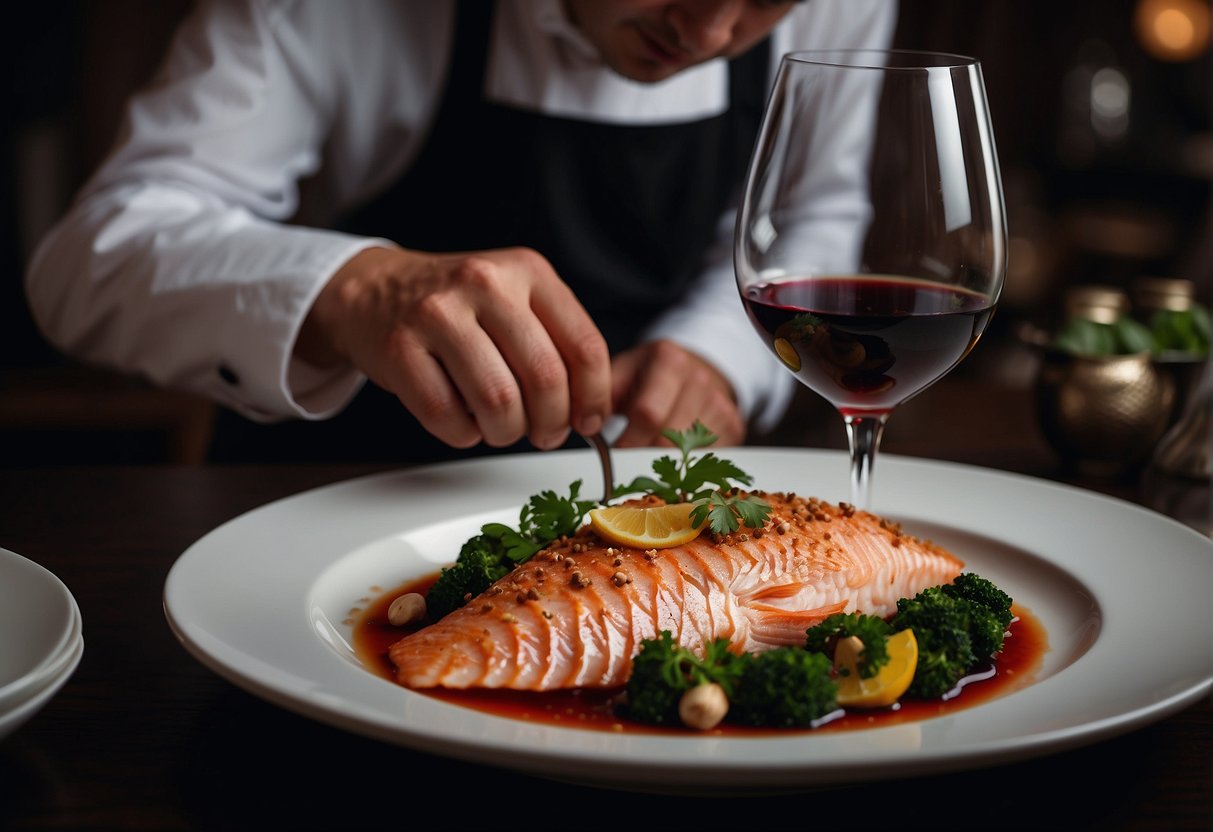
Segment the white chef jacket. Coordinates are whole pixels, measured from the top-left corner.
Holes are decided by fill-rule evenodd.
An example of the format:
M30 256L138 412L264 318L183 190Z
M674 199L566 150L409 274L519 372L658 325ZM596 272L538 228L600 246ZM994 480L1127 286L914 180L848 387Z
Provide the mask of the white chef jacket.
M35 319L51 344L83 360L146 377L158 385L197 392L256 421L327 418L343 410L367 379L352 367L321 370L291 355L299 329L317 294L335 271L359 251L389 242L326 230L323 223L381 192L400 176L422 148L440 100L454 17L454 0L203 0L183 23L160 70L130 104L115 148L37 249L26 272L26 291ZM612 73L566 17L561 0L501 0L493 25L485 91L490 100L557 116L612 123L654 124L702 120L729 107L728 62L719 58L652 85L634 82ZM731 382L743 413L760 429L770 428L786 409L795 381L772 357L745 317L732 271L733 210L720 219L717 238L685 303L662 314L640 340L670 339L713 363ZM771 78L783 53L797 49L888 46L896 19L895 0L812 0L795 6L771 34Z

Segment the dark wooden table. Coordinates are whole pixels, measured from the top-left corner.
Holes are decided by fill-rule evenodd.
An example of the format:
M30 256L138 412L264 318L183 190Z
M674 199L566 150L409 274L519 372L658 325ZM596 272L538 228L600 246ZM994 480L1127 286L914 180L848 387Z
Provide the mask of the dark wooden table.
M685 829L991 829L1208 830L1213 828L1213 698L1206 698L1171 717L1098 744L1021 763L788 795L728 798L680 797L595 790L436 757L347 733L274 706L219 678L186 653L167 628L161 602L163 583L176 557L213 527L263 504L310 488L379 470L371 467L273 467L102 466L98 467L0 469L0 545L43 564L67 583L82 607L85 647L83 661L67 685L34 719L0 743L0 829L424 829L618 829L622 827ZM1032 421L1030 400L1022 390L969 390L943 384L910 403L890 424L885 451L986 465L1048 478L1061 478ZM807 414L798 434L829 445L842 441L836 426ZM1122 497L1135 498L1135 486L1128 482L1079 483Z

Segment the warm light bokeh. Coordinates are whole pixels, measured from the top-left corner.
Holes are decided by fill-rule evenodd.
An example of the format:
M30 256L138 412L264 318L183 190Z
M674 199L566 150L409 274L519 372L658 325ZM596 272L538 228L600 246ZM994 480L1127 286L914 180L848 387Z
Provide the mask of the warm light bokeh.
M1190 60L1202 54L1208 47L1210 36L1210 3L1202 0L1141 0L1137 6L1134 23L1137 36L1143 47L1150 55L1160 60L1174 62Z

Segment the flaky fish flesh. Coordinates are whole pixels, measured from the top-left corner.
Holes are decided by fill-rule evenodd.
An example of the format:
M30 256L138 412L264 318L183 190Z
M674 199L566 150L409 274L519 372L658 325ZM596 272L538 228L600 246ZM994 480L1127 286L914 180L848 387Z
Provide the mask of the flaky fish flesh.
M543 550L456 611L393 644L388 651L400 683L411 688L499 688L540 691L581 687L611 687L625 684L641 641L668 629L677 643L699 653L707 642L726 637L736 649L757 652L777 646L804 645L805 631L832 613L860 612L886 617L895 612L898 599L913 596L924 588L951 582L962 570L964 562L939 546L903 532L899 525L853 507L790 494L752 492L772 505L771 515L760 529L742 528L725 536L705 534L682 546L647 551L604 543L587 524L577 534Z

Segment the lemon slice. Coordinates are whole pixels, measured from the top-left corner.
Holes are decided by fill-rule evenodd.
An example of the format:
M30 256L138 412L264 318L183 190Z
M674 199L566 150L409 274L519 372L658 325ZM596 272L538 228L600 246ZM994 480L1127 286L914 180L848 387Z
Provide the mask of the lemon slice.
M918 646L912 630L905 629L888 637L887 644L889 660L878 672L876 676L865 679L860 678L857 668L858 653L862 648L862 643L857 639L845 639L840 641L835 656L835 667L849 671L837 677L837 701L840 706L860 708L871 707L886 707L895 703L905 692L912 682L917 664Z
M609 506L591 510L588 515L591 526L601 537L610 542L625 546L645 549L668 548L689 542L699 535L703 525L693 526L690 516L693 506L689 502L645 507L629 506Z

